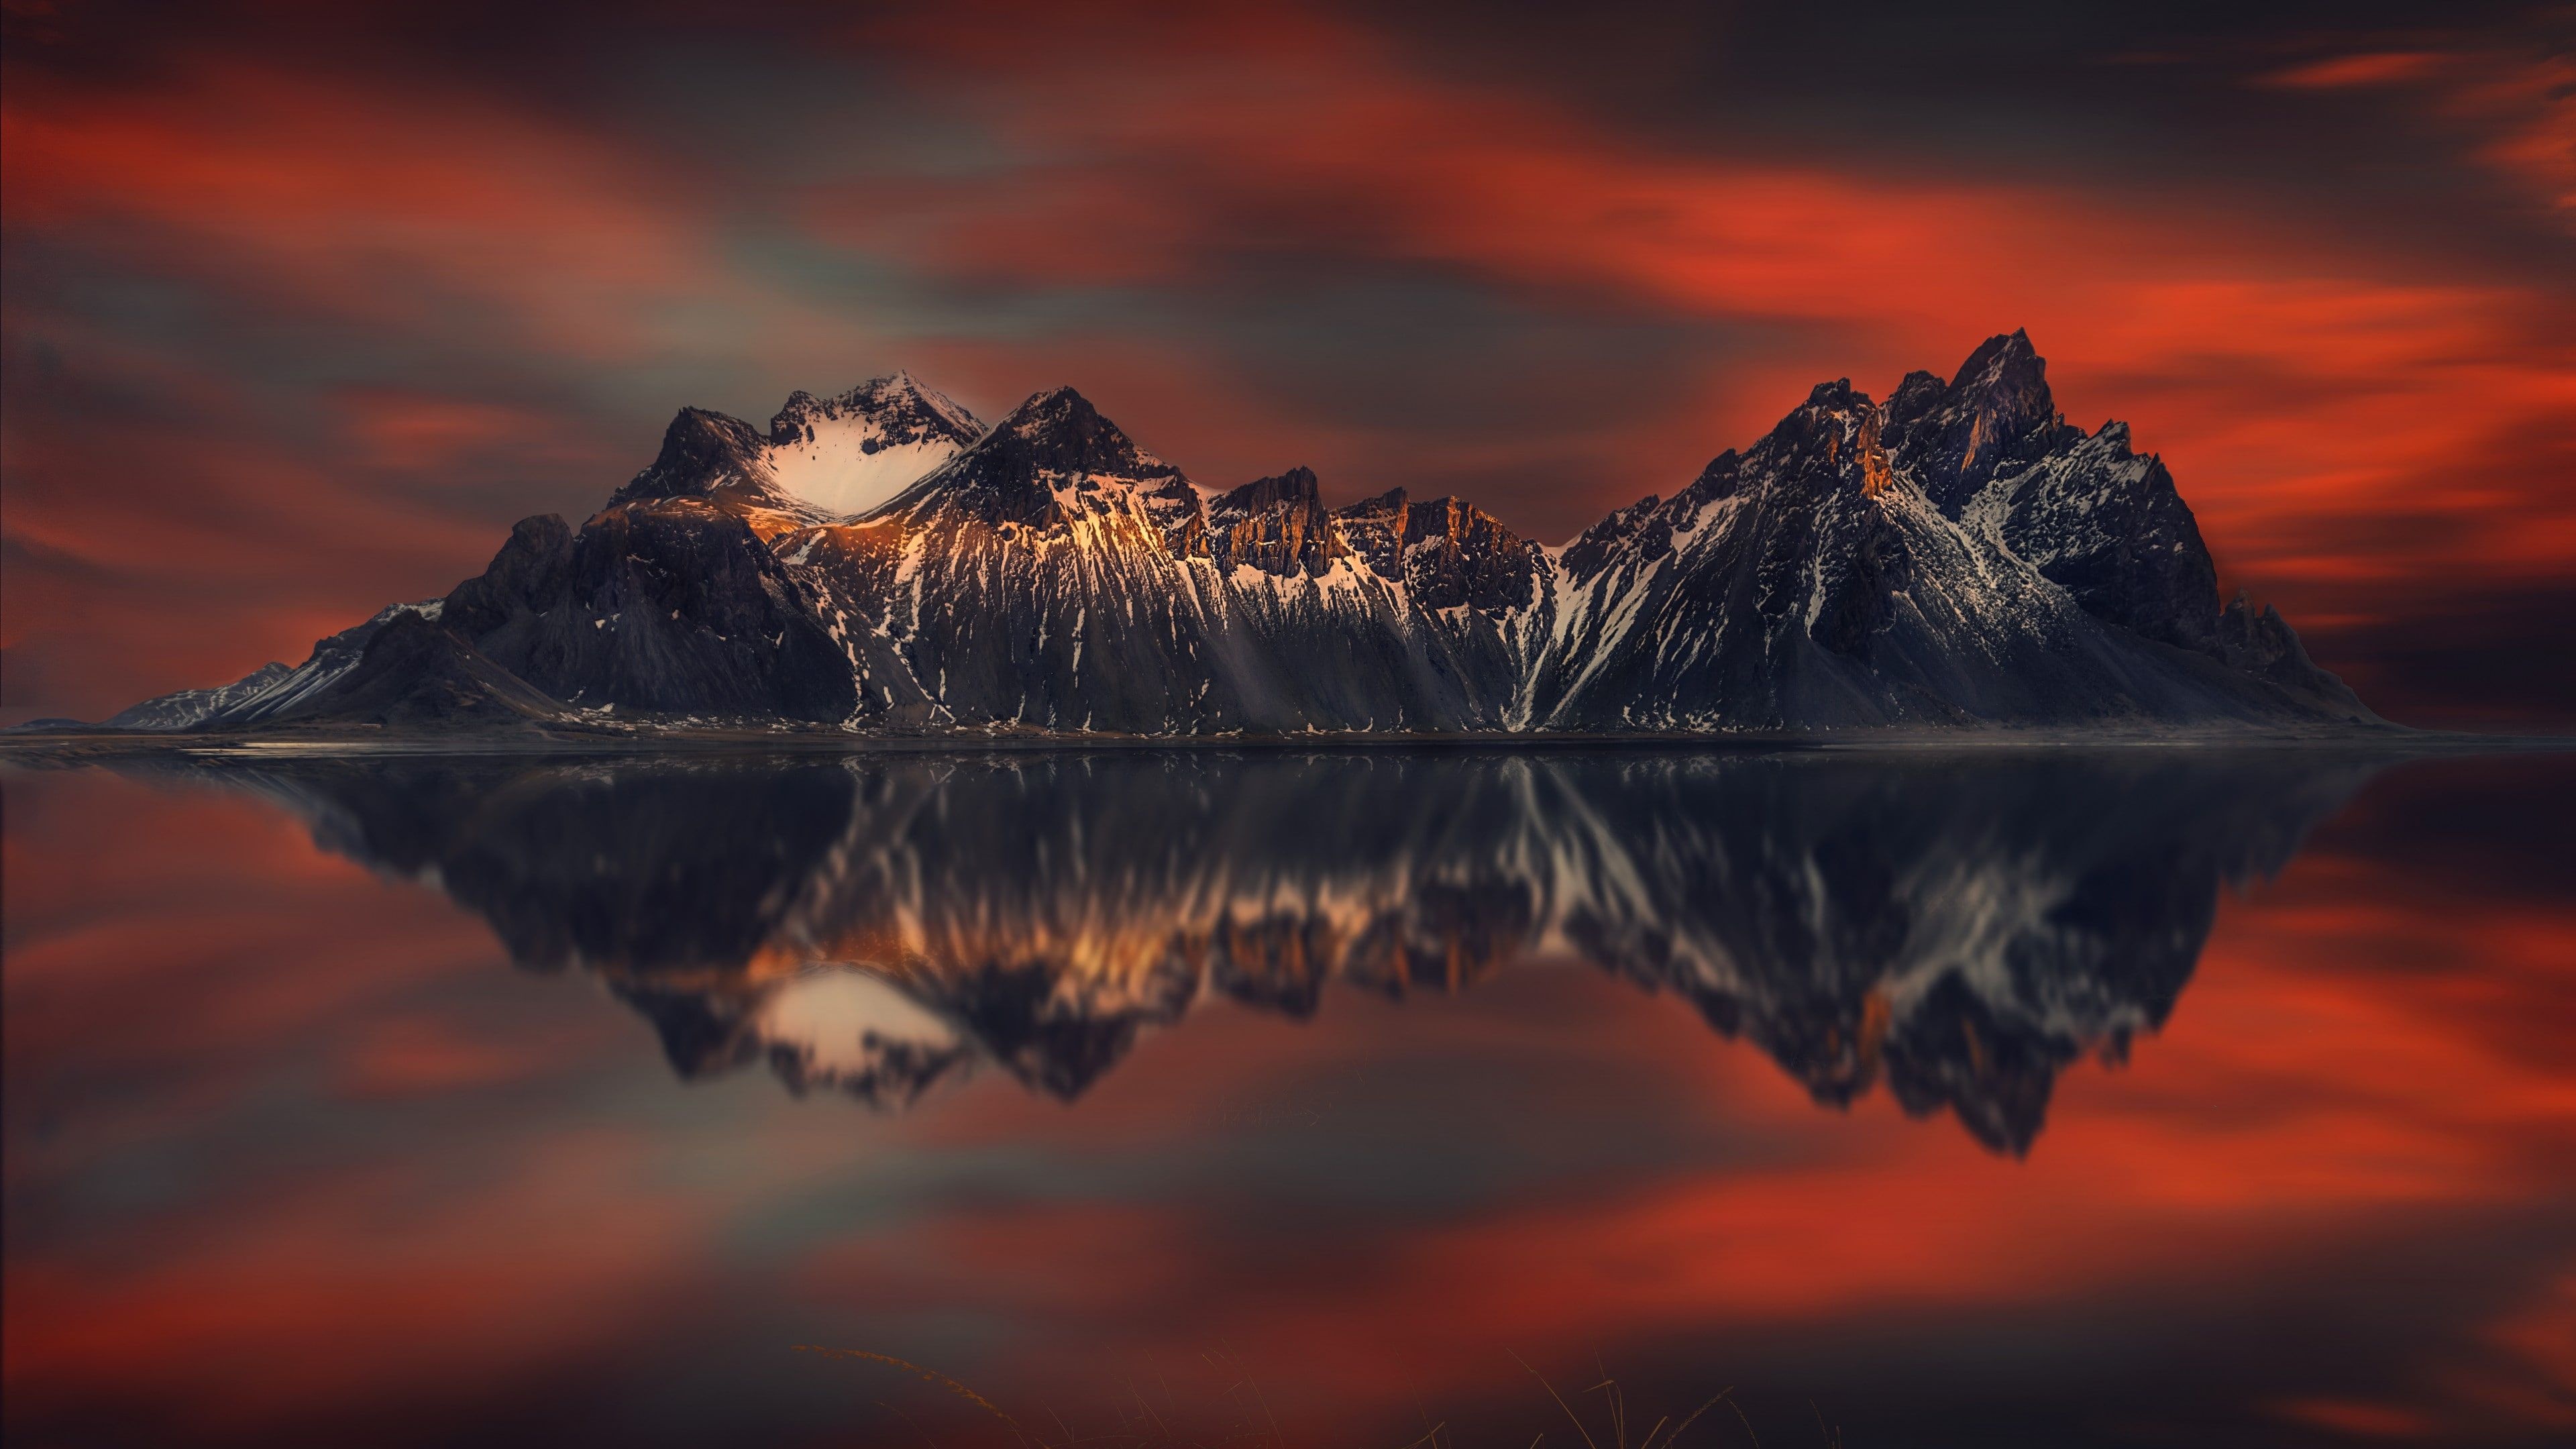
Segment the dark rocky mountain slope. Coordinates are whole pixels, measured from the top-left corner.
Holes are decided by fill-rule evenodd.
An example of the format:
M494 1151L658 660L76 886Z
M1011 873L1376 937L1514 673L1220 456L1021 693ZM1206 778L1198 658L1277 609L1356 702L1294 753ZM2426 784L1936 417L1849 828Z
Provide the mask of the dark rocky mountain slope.
M1069 387L1037 395L990 428L903 374L824 401L799 392L767 429L692 408L674 418L657 459L578 529L553 516L523 520L486 570L438 601L398 607L320 645L304 665L147 702L110 721L125 728L228 730L296 725L755 724L903 731L997 728L1165 735L1326 732L1718 731L1981 726L2301 729L2379 723L2270 610L2219 601L2210 553L2163 463L2133 453L2124 423L2086 434L2055 412L2042 361L2020 332L1986 341L1948 381L1918 371L1881 404L1842 381L1823 384L1750 449L1723 453L1683 490L1619 510L1562 548L1539 547L1466 501L1393 491L1335 510L1302 467L1229 490L1205 488L1140 446ZM407 666L442 680L388 716L386 672Z

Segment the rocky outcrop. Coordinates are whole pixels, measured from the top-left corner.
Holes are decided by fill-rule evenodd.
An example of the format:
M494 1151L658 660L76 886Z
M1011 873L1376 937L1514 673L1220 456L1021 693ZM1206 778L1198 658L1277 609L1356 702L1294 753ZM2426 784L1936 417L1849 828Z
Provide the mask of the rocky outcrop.
M1323 503L1316 474L1300 466L1280 475L1260 479L1212 498L1208 504L1209 554L1220 568L1251 567L1270 574L1319 576L1351 551L1350 538Z
M295 672L294 667L274 660L231 684L206 688L184 690L135 704L103 721L105 728L142 731L165 731L190 729L207 720L228 714L238 705L268 694ZM81 725L80 721L60 720L51 723Z
M371 634L353 667L326 685L265 716L263 723L288 727L312 720L396 730L511 727L563 719L565 707L475 649L430 615L405 611Z
M1405 586L1414 605L1432 612L1471 606L1499 615L1529 603L1542 552L1485 512L1452 496L1413 501L1402 487L1337 511L1334 516L1350 549L1383 579Z
M773 506L787 506L789 500L779 491L766 458L766 440L743 421L699 408L682 408L667 427L657 458L612 497L612 504L670 499L735 497Z
M1938 509L1952 517L1987 484L2064 451L2082 436L2057 413L2045 376L2045 363L2032 348L2025 333L2019 330L1981 343L1945 385L1935 374L1917 371L1903 379L1886 407L1883 446L1911 472L1914 483Z
M329 690L358 666L378 632L400 618L413 617L437 618L442 601L432 600L420 603L390 606L362 623L318 641L305 662L292 668L275 662L229 686L148 701L111 720L111 724L143 714L153 722L128 726L147 729L228 729L266 726L279 721L330 717L330 708L308 708L316 698L331 698ZM195 705L193 713L181 701Z
M484 575L460 585L447 599L442 621L482 653L567 705L670 717L787 719L829 723L848 719L858 707L855 686L844 652L817 616L817 600L801 578L763 543L746 520L695 498L614 504L574 534L552 517L524 521Z

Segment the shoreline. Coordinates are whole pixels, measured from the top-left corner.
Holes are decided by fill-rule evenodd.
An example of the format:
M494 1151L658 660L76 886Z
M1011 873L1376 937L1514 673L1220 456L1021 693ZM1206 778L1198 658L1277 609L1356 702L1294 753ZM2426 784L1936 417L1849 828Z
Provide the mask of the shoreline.
M2022 727L1679 733L1358 732L1168 736L1051 733L1011 730L859 735L826 729L680 728L596 732L250 732L227 734L91 729L0 733L0 760L40 764L176 755L241 759L301 757L677 757L731 755L865 755L1188 752L1285 754L1378 752L1507 753L1584 751L1779 754L2106 750L2286 750L2430 755L2576 751L2576 735L2497 735L2404 728L2314 729L2047 730Z

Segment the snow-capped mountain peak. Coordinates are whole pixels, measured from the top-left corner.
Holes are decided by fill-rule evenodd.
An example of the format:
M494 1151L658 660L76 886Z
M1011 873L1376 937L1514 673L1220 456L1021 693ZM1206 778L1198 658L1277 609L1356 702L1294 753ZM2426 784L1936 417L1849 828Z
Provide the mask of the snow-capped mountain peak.
M981 424L958 403L919 383L908 371L899 371L825 400L797 391L773 419L760 459L779 493L828 517L850 517L873 510L957 455L983 432Z
M884 503L871 517L923 521L944 512L990 525L1013 524L1045 529L1090 515L1135 514L1172 533L1174 550L1186 553L1205 520L1199 490L1174 466L1142 448L1076 390L1063 385L1031 396L948 462Z
M612 505L689 498L703 499L750 521L766 537L795 524L839 520L871 510L954 457L983 433L983 426L964 407L900 371L825 399L801 390L791 395L764 432L739 419L705 409L683 408L669 425L658 457L611 500Z

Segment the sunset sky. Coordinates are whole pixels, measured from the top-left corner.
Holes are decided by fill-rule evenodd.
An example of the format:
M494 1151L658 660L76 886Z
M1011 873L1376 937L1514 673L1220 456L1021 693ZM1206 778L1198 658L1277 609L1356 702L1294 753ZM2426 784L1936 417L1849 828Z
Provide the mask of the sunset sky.
M669 414L688 403L765 421L790 390L835 391L904 365L990 419L1039 388L1070 381L1150 448L1212 485L1311 464L1336 503L1392 487L1463 494L1548 542L1645 493L1669 493L1834 376L1883 397L1909 368L1949 371L1989 333L2028 328L2072 423L2122 417L2171 467L2233 587L2274 602L2374 706L2411 724L2576 724L2576 5L2050 5L801 5L158 5L2 0L0 444L0 720L103 715L145 696L303 657L316 637L475 573L523 514L585 515L650 458Z

